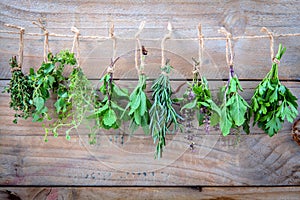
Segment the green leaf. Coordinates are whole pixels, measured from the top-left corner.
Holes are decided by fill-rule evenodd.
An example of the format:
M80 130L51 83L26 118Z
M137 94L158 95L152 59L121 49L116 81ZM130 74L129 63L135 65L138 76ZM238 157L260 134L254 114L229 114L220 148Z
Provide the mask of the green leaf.
M36 108L36 110L40 111L44 106L45 102L43 98L41 97L35 97L33 100L33 102Z
M115 96L122 97L128 97L128 91L124 89L119 88L117 85L114 85L113 88L113 92L117 95Z
M139 112L137 111L135 111L134 114L134 118L135 122L137 125L141 125L141 116Z
M231 126L232 128L232 123L230 118L229 117L227 112L227 108L224 106L221 110L220 123L220 127L223 134L223 136L227 136L230 132Z
M220 117L218 113L214 112L212 112L212 114L210 118L210 124L211 126L215 126L219 123L220 119Z
M231 117L235 123L235 125L240 126L245 122L245 114L247 110L247 107L242 100L240 96L241 95L235 94L235 95L231 97L234 97L235 99L235 103L231 105L230 109L230 113Z
M196 97L194 100L184 105L181 109L181 111L184 109L192 109L196 106L197 102L197 101Z
M117 118L115 113L112 109L108 109L105 113L103 117L103 123L107 126L111 126L115 123L116 123Z
M146 102L147 104L147 99L145 93L143 92L140 93L141 98L140 111L140 115L143 116L147 111L147 107Z

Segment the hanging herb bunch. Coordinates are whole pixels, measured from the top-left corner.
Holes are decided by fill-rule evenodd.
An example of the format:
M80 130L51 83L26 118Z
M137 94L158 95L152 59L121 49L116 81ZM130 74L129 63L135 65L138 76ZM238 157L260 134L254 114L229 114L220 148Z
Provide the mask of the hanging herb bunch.
M167 133L173 133L179 128L181 128L181 124L178 121L184 119L178 114L173 106L175 101L171 99L172 93L172 89L170 83L169 77L168 75L173 67L169 64L169 60L167 60L165 66L161 68L162 72L158 78L154 82L151 88L153 92L152 96L153 102L152 106L150 110L150 129L152 133L152 136L156 145L156 149L155 158L160 158L162 155L163 149L166 144L165 138ZM173 129L170 128L174 125Z
M71 73L67 79L67 92L62 95L59 99L56 104L56 110L59 111L61 110L60 107L65 107L64 104L70 104L70 108L59 112L59 116L57 120L50 126L49 130L46 129L47 132L51 130L54 136L58 136L58 129L64 127L69 127L65 132L66 136L66 139L70 140L70 132L74 129L78 129L78 128L85 118L90 109L92 108L95 100L95 93L93 87L91 83L83 72L82 68L79 66L74 67Z
M16 56L13 56L10 60L10 64L12 73L12 77L10 81L9 86L5 87L4 93L5 92L10 93L10 97L11 97L9 105L16 113L15 113L13 122L16 123L18 122L18 118L21 118L26 119L31 116L33 107L31 103L33 92L32 82L27 75L24 75L17 61Z
M251 109L249 110L248 121L249 121L252 114L254 115L254 120L253 125L257 124L261 129L271 137L275 134L280 130L285 119L291 124L298 114L297 108L298 106L297 99L286 86L282 85L279 79L278 74L278 68L279 62L286 50L286 48L283 48L280 43L277 54L273 60L272 68L262 81L256 88L253 96L251 99ZM249 133L249 129L245 131Z
M145 54L145 50L143 45L143 53L139 56L141 56L141 62L140 67L136 67L138 68L139 77L139 81L138 84L129 97L129 101L127 105L126 110L129 109L129 111L127 114L130 118L130 124L129 128L132 132L136 131L138 127L142 127L143 130L145 134L149 134L149 124L150 122L149 111L152 105L145 92L146 86L146 82L147 78L145 74L143 73L144 67L144 61L146 53ZM123 116L125 113L124 111Z
M199 81L200 76L199 72L197 69L197 65L199 65L199 61L198 63L195 59L193 59L195 63L194 70L194 75L192 83L188 83L188 88L184 95L184 99L186 99L189 103L185 104L181 109L182 110L187 109L191 109L196 110L196 113L199 125L200 126L204 124L206 125L205 128L206 132L209 133L210 126L214 126L218 124L220 116L220 109L214 102L212 98L211 92L208 86L208 82L204 76L203 75Z
M221 106L220 127L223 134L225 136L229 134L231 128L237 128L243 125L245 121L247 110L250 106L248 104L244 99L239 93L239 91L243 91L238 78L234 73L232 64L230 67L230 76L227 85L226 85L222 88L222 92L224 96L223 102Z
M96 101L94 110L88 119L96 119L97 127L107 129L112 129L110 128L116 129L120 127L121 123L121 116L125 109L119 105L117 101L124 99L128 99L128 91L117 86L113 79L113 67L118 58L112 62L111 66L108 68L108 72L104 75L100 81L102 84L99 89L100 93L97 98L99 99ZM96 136L90 136L93 138Z

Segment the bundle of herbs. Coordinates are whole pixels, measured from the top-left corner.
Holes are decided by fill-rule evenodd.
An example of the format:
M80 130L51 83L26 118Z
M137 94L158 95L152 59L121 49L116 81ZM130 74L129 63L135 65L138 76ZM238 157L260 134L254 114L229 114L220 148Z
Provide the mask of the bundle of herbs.
M200 63L195 60L194 59L195 64L194 69L194 75L192 83L188 83L188 87L183 97L187 103L180 109L182 110L187 109L191 109L196 111L199 126L205 124L205 131L209 134L210 126L214 126L218 124L220 116L220 109L215 103L212 98L211 92L208 86L208 82L204 76L200 77L199 71L197 70L197 66Z
M170 84L170 80L168 75L173 67L169 64L169 60L167 60L165 66L161 67L162 72L158 78L154 82L151 88L153 91L152 97L153 103L150 110L150 128L154 142L156 145L156 149L155 158L160 158L162 155L163 149L166 144L165 138L167 133L174 133L178 128L182 128L178 120L182 120L182 117L178 114L173 106L175 101L171 99L172 93L172 89ZM173 130L171 129L171 125L174 125Z
M240 84L238 77L234 74L233 65L230 65L230 72L229 79L227 83L228 84L223 87L222 87L221 91L224 96L222 105L221 106L220 124L220 128L224 136L226 136L230 133L230 129L233 128L238 128L244 124L247 112L247 109L251 107L248 104L244 99L239 93L239 91L243 91L243 90Z
M16 57L17 56L13 56L10 60L10 64L12 73L12 77L9 84L5 89L3 92L5 92L10 93L10 97L11 97L9 105L16 113L15 113L13 122L16 123L18 122L18 118L21 118L26 119L31 116L33 107L31 103L33 92L32 82L27 75L24 75L21 69L18 64Z
M286 50L286 48L283 48L281 44L280 44L276 55L273 61L272 68L262 81L256 88L253 96L251 99L251 108L249 111L247 119L248 124L251 116L254 115L254 120L253 125L257 124L261 129L271 137L275 134L281 129L285 119L287 119L287 121L292 123L298 114L297 108L298 106L297 99L286 86L282 85L279 79L278 74L278 68L279 62ZM245 131L249 133L249 126L245 126Z
M129 98L129 101L127 105L126 110L129 109L128 116L129 114L130 120L130 127L129 127L131 131L132 132L136 131L138 127L142 127L143 130L145 134L149 134L149 126L150 120L149 115L149 111L152 105L145 92L146 86L146 80L147 78L145 74L140 74L139 76L139 80L138 84L131 94Z
M109 70L100 80L102 84L99 89L100 91L100 95L98 95L92 114L87 118L92 119L96 119L97 127L107 129L112 129L110 128L116 129L120 127L121 123L121 117L120 117L125 110L121 105L119 105L120 100L124 99L128 100L128 91L117 86L113 79L113 72ZM118 58L111 64L109 68L110 70ZM93 138L96 136L92 135L91 137Z

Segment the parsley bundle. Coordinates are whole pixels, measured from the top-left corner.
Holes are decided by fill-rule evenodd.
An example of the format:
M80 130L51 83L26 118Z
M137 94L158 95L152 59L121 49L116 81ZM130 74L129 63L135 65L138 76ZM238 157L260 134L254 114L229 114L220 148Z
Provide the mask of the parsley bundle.
M251 99L251 110L249 110L248 120L253 113L254 119L253 125L257 124L261 129L271 137L275 134L280 130L285 119L289 122L293 122L293 120L297 117L298 113L297 109L298 105L297 103L297 99L291 92L287 87L281 84L278 75L278 66L280 59L286 50L280 43L277 54L274 59L271 70L269 72L259 85L255 89L253 97ZM245 130L249 133L249 129Z
M18 118L21 118L26 119L31 116L32 110L32 106L30 102L32 98L33 93L33 89L31 80L30 80L26 74L25 76L18 65L16 57L15 56L11 58L10 63L11 68L12 72L12 77L10 81L9 86L5 87L5 89L3 92L11 93L10 94L11 99L9 104L12 109L16 112L14 116L16 118L12 121L17 124Z
M188 83L189 86L185 94L184 93L184 98L188 100L189 102L182 107L181 110L186 109L196 109L197 118L198 120L199 126L206 124L206 125L205 129L208 134L210 126L210 125L214 126L218 124L220 116L220 108L216 105L212 99L211 91L210 90L208 86L208 82L204 76L201 77L201 80L199 80L199 71L198 73L196 66L200 64L194 60L195 64L194 75L192 83Z
M239 93L239 91L243 91L238 78L234 73L232 64L231 66L230 64L230 76L227 85L225 85L222 89L223 94L224 92L224 97L223 102L221 106L220 125L221 130L224 136L228 135L230 133L230 129L233 128L238 128L238 127L243 125L245 121L247 110L250 106L248 104Z
M126 108L126 111L129 107L130 109L128 114L130 117L130 130L133 132L140 126L146 134L149 134L149 125L150 121L149 114L149 110L151 107L151 103L149 99L148 99L144 90L145 90L146 86L146 77L144 74L140 74L142 75L139 75L139 82L138 84L131 94L129 98L129 102Z
M173 67L169 63L168 59L165 66L161 68L162 72L158 78L154 82L151 88L153 90L152 99L153 97L153 102L152 106L150 110L150 129L152 133L152 136L154 140L154 143L157 143L155 157L159 159L162 155L163 148L166 144L165 139L166 134L171 132L175 132L180 125L178 120L182 120L182 118L176 111L173 106L174 101L171 99L172 93L170 82L168 75ZM170 126L174 123L174 129L170 131Z
M101 93L101 98L100 96L98 97L103 99L101 100L96 102L95 108L93 112L89 117L91 119L96 119L97 125L98 127L106 129L112 129L110 128L116 129L120 127L121 123L121 117L117 116L121 116L125 109L120 106L116 101L122 99L128 99L128 93L129 92L124 89L119 88L114 82L113 79L113 74L111 73L107 73L104 77L99 81L104 83L102 85L99 89Z

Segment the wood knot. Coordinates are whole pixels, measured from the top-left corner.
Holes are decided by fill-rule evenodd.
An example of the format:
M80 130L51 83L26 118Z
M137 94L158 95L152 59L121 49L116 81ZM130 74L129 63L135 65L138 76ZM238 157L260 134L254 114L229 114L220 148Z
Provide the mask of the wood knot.
M298 125L298 124L300 121L300 119L296 120L298 121L295 121L292 127L292 138L300 147L300 131Z

